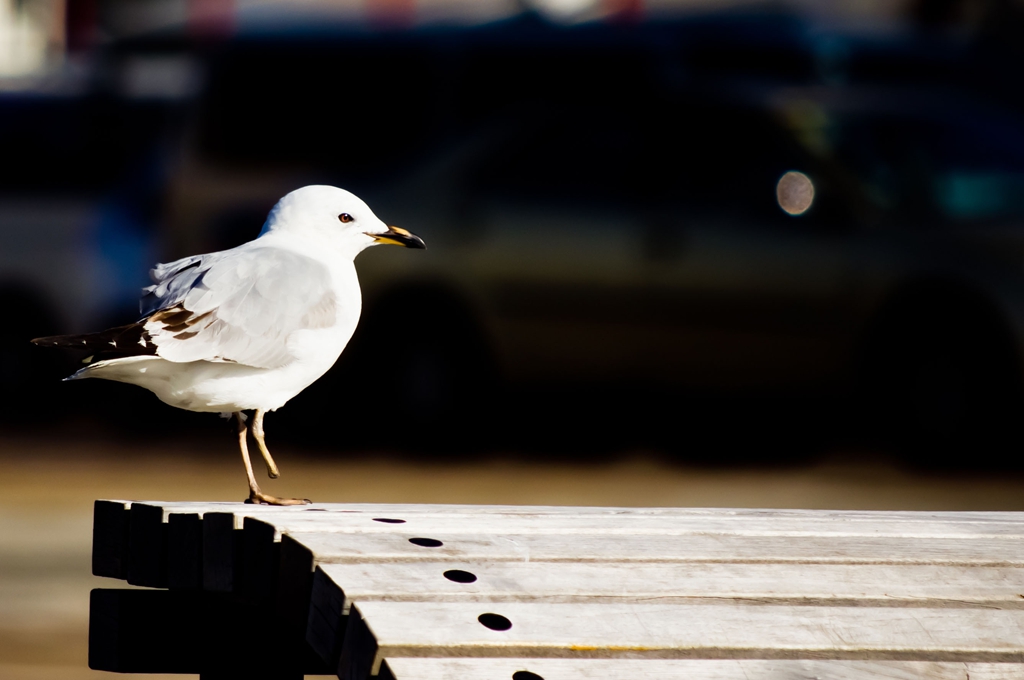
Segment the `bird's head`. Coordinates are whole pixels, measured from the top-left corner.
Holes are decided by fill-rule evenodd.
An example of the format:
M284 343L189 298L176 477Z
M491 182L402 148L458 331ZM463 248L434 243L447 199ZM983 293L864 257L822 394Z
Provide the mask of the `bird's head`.
M354 256L367 247L378 244L391 244L422 249L426 247L422 239L399 227L389 226L379 219L363 201L351 193L336 187L321 185L309 185L291 192L280 199L269 214L261 234L289 232L314 239L317 243Z

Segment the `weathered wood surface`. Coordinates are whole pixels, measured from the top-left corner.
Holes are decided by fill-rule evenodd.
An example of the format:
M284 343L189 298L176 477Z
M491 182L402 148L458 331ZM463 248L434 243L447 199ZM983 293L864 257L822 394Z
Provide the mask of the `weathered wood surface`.
M1024 540L1022 523L1013 521L1013 513L889 513L739 510L524 507L352 505L336 504L296 508L282 508L234 503L148 503L100 500L96 505L94 532L94 574L128 579L132 584L153 587L196 588L200 571L205 589L230 593L242 588L241 560L246 547L240 533L247 520L264 521L274 528L272 541L277 541L282 533L358 533L407 535L502 534L515 541L515 535L534 533L624 537L631 541L643 536L750 536L758 539L788 536L919 539L909 546L910 560L922 555L920 546L934 538L949 542L962 538ZM1020 564L1020 559L997 559L1003 553L1016 551L1016 545L1000 544L980 545L973 555L960 550L961 563ZM266 586L250 574L247 585L256 591ZM252 551L270 554L275 549L253 544ZM891 551L883 545L881 552L898 557L899 550ZM412 554L394 559L418 559ZM265 541L264 532L253 532ZM327 546L324 559L331 560ZM806 553L797 559L811 559ZM941 552L943 545L932 543Z
M289 537L309 549L317 563L335 563L457 560L486 561L645 562L775 562L873 564L940 564L956 566L1024 567L1024 542L1017 539L995 538L846 537L822 536L751 536L731 534L578 536L573 534L505 534L496 530L488 534L432 534L425 537L415 533L346 534L306 532L289 532ZM410 541L416 538L425 538L442 544L424 546Z
M264 520L275 528L274 541L284 532L425 534L484 533L520 534L533 533L584 535L659 535L724 534L758 536L823 536L931 538L1024 538L1024 529L1011 513L869 513L865 512L655 508L649 509L491 506L367 505L327 504L293 509L234 503L197 503L98 501L95 508L93 570L96 575L126 578L133 584L156 587L194 587L198 565L203 563L204 579L210 587L234 588L234 553L241 549L229 532L242 529L247 518ZM161 536L173 515L188 515L171 537ZM214 557L206 557L194 538L202 525L203 544ZM210 531L201 521L208 514L215 514L217 527Z
M352 680L361 680L387 657L397 680L419 677L512 677L508 657L528 655L547 669L546 680L559 677L740 677L739 672L774 678L948 677L971 666L973 677L1024 677L1024 622L1024 513L870 512L781 510L332 504L287 508L224 503L99 502L95 511L93 572L152 587L168 587L207 602L236 602L260 615L237 622L239 627L262 625L275 652L275 675L288 678L310 667L309 653ZM482 613L499 613L514 622L508 631L489 630L476 619ZM748 661L709 661L718 656Z
M343 614L353 601L522 602L620 602L626 599L637 602L681 603L700 598L710 600L742 600L758 603L846 606L994 607L1024 610L1024 568L970 568L927 565L772 564L726 563L667 564L510 562L506 563L430 562L426 563L390 563L324 564L317 567L316 580L335 587L344 599Z
M493 658L485 659L447 658L392 658L383 665L382 680L657 680L1019 680L1024 672L1018 664L983 663L817 660L659 660L583 659L579 660L526 658L518 659Z
M274 525L278 536L282 533L391 533L416 535L499 532L509 534L526 534L530 533L613 536L622 535L664 535L725 534L741 536L801 536L943 538L1006 538L1024 540L1024 525L1018 522L947 520L876 520L835 517L762 517L666 516L621 515L598 516L560 514L556 515L407 515L407 519L372 517L366 514L325 513L321 515L292 513L271 516L264 513L256 518Z
M480 657L647 658L830 658L835 659L1024 662L1024 610L839 607L624 604L451 603L419 602L415 603L361 602L354 606L339 667L342 680L359 680L378 674L384 658L418 656ZM507 630L492 630L479 617L499 616L511 624Z
M421 526L430 518L437 518L429 527L440 531L477 531L480 524L491 526L496 519L519 523L522 528L542 524L551 532L558 525L552 522L560 518L570 524L569 529L585 530L589 520L600 520L597 530L615 532L615 526L606 522L620 520L644 531L664 531L651 521L666 520L660 524L670 532L715 531L718 524L726 531L837 533L851 532L861 535L902 532L912 535L954 535L967 534L1024 536L1024 531L1014 513L946 512L889 512L672 508L609 508L558 506L519 506L318 504L296 507L280 507L222 502L96 501L98 527L116 517L118 511L129 512L132 506L143 505L161 509L164 523L172 513L196 514L200 519L207 513L231 513L236 519L235 529L241 529L245 517L264 518L281 526L286 522L315 522L318 530L333 531L365 525L379 531L380 526L362 524L368 519L392 519ZM505 530L514 533L523 532L508 523ZM701 523L680 524L689 520Z
M1022 513L1010 511L891 511L730 508L646 507L553 506L508 505L322 503L300 506L277 506L255 505L226 501L175 501L103 500L96 503L129 509L132 504L140 503L163 508L166 516L174 512L196 513L236 511L244 516L271 515L287 515L308 512L319 512L370 515L374 517L401 517L405 515L471 516L492 515L653 516L733 517L740 519L763 517L821 518L832 517L839 519L930 521L1020 522Z
M1024 568L970 568L923 565L726 564L715 563L675 564L500 562L481 563L434 562L426 563L386 563L322 564L316 568L305 638L322 659L339 659L352 602L467 602L490 603L529 602L566 603L730 603L850 606L987 607L1024 610Z

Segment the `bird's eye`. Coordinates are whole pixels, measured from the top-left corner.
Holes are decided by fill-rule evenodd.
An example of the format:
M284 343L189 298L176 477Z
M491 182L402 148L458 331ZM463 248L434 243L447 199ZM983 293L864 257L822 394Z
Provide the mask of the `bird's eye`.
M343 213L338 216L338 219L343 223L348 223L354 221L354 219L349 213Z

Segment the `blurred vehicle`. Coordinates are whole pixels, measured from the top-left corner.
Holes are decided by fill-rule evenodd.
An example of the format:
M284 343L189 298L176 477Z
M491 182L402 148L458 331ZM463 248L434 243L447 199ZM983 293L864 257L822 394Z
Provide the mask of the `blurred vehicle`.
M45 333L88 329L90 325L107 322L136 310L140 279L156 255L160 161L156 149L168 122L167 104L94 82L99 79L97 69L79 69L25 90L0 91L0 249L0 299L9 321L0 327L0 380L8 389L0 404L0 422L11 424L51 419L64 403L58 380L74 365L35 353L25 340Z
M568 440L645 442L651 432L683 449L747 433L746 444L764 445L769 430L790 438L817 428L877 432L937 459L968 442L979 451L1010 444L1023 411L1020 352L1024 336L1024 124L1021 117L929 75L948 66L948 53L935 49L902 57L915 66L902 81L878 79L878 44L860 61L854 48L807 37L798 22L783 14L727 14L677 22L556 27L530 17L483 27L371 33L336 27L237 36L201 51L205 86L160 162L162 259L229 247L253 237L276 198L300 185L317 182L343 186L363 197L385 221L415 230L429 245L422 258L379 258L372 250L358 260L366 307L359 331L336 368L276 416L311 434L324 419L342 419L348 444L499 442L550 439L551 426ZM189 52L189 41L167 36L119 44L111 60ZM384 433L361 414L367 402L390 404L408 417ZM714 414L705 405L725 399Z
M1021 410L1021 343L1024 338L1024 223L1024 131L1013 119L933 93L911 95L878 89L786 87L724 94L686 93L609 108L601 102L533 111L421 166L374 202L429 236L434 256L391 266L367 256L361 272L372 307L365 328L374 351L394 358L382 397L398 394L423 410L448 402L452 423L471 406L488 357L503 382L515 384L643 385L677 393L761 395L768 402L799 394L834 399L832 403L921 454L937 459L968 442L988 449L1009 444ZM646 416L673 417L645 401L608 410L643 423ZM772 411L791 428L813 428L803 417L823 417L809 408L802 414ZM786 196L786 181L797 182L806 195ZM685 428L688 417L678 411L672 421Z

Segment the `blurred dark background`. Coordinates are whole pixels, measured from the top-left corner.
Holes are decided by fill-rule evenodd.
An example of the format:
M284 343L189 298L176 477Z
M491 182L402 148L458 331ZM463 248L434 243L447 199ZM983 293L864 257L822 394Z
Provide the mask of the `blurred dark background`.
M319 501L964 510L1024 510L1024 388L1024 0L0 0L0 568L0 679L98 678L86 667L89 588L111 585L89 575L93 499L242 500L246 493L233 434L221 419L170 408L137 387L95 380L61 383L82 358L30 345L34 336L93 331L133 321L152 264L238 245L255 237L273 203L300 185L325 182L355 191L386 221L423 236L428 251L372 248L356 260L365 299L360 327L336 368L267 420L268 437L284 476L264 489Z
M422 235L430 249L423 253L369 251L357 260L366 302L360 328L336 368L267 421L272 439L323 451L396 449L432 455L509 450L589 456L643 446L689 461L788 461L839 447L879 447L920 465L1016 465L1024 412L1024 4L1016 0L908 0L888 2L702 2L698 0L380 0L294 3L235 0L0 0L0 427L19 436L59 431L136 437L219 429L216 417L173 410L138 388L98 381L61 384L78 359L30 346L30 337L118 326L138 318L137 297L152 263L234 246L255 237L276 199L303 184L326 182L358 193L386 221Z

